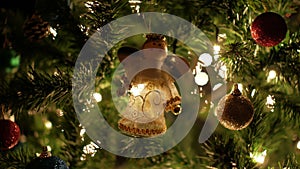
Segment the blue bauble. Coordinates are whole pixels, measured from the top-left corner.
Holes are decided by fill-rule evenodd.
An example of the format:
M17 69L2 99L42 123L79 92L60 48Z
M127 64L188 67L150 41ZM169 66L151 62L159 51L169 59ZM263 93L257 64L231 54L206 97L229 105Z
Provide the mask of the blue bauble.
M61 159L55 156L53 156L44 158L39 157L34 159L27 165L25 169L69 169L65 162Z

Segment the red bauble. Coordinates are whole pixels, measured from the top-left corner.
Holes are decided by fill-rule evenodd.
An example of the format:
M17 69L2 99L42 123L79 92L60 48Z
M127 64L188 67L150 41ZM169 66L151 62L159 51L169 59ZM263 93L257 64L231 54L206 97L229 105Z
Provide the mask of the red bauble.
M258 44L262 46L270 47L274 46L278 44L285 38L287 30L287 26L284 19L278 14L271 12L266 12L256 17L251 26L251 33L252 37L256 42Z
M18 125L16 123L9 120L0 120L0 150L8 150L14 147L18 143L20 136L20 129Z

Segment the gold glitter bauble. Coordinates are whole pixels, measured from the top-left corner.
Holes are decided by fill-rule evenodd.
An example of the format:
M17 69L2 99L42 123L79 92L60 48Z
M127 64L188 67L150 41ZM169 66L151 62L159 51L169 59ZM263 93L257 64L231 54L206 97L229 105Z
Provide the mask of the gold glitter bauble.
M240 130L248 126L251 122L253 118L254 112L254 108L250 100L246 97L242 96L236 84L235 83L234 88L234 89L232 93L225 96L220 100L216 109L217 116L221 124L225 127L231 130Z

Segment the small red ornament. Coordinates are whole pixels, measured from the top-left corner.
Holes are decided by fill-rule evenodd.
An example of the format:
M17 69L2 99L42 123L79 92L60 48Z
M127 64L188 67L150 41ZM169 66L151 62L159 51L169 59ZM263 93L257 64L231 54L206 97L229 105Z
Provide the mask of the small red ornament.
M9 120L0 120L0 150L8 150L12 148L17 145L18 142L20 137L20 129L18 125L14 122Z
M251 26L251 34L252 38L256 41L256 43L262 46L270 47L274 46L278 44L285 38L287 31L287 26L284 19L278 14L276 13L270 12L266 12L256 17Z

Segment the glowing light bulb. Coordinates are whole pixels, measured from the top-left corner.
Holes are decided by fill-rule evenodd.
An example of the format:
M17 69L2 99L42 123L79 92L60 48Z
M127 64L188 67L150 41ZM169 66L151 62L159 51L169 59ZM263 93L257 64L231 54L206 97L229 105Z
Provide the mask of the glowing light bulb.
M298 141L297 145L297 149L300 149L300 141Z
M256 89L253 89L251 93L251 97L255 97L254 96L256 92Z
M132 7L132 10L133 14L136 10L136 13L139 13L140 11L139 12L140 6L139 4L143 1L137 0L130 0L127 2L129 2L131 9Z
M94 99L98 102L101 102L102 100L102 95L99 93L93 93L93 95Z
M59 73L56 71L54 71L53 75L55 76L59 76Z
M44 124L47 129L51 129L52 127L52 123L50 121L46 121Z
M267 154L267 150L262 151L264 152L258 153L253 153L255 154L250 153L250 157L256 162L262 164L264 163L265 158Z
M195 79L196 84L202 86L206 85L208 83L209 79L208 75L204 72L200 72L196 74Z
M275 103L275 99L270 95L268 95L266 103L266 105L271 106L273 106Z
M206 67L210 65L211 65L212 61L213 61L212 56L208 53L204 53L200 55L198 59L204 63L203 67L204 66Z
M81 161L85 161L86 160L86 156L87 155L83 154L82 155L80 158Z
M84 146L83 148L83 152L87 155L88 154L92 156L90 157L95 157L93 156L97 153L97 149L99 149L99 146L93 142L90 142L90 144Z
M270 70L268 74L267 82L268 81L269 81L276 78L277 74L275 70Z
M86 130L87 129L82 128L80 131L80 136L83 136L85 134Z
M55 28L51 27L50 28L49 30L50 32L53 36L53 38L54 40L57 35L57 32Z
M81 140L84 141L84 134L86 133L86 129L84 128L83 127L80 131Z
M218 37L218 41L224 41L227 37L226 33L222 33L224 34L219 34Z

